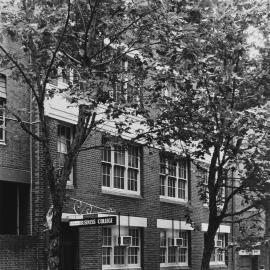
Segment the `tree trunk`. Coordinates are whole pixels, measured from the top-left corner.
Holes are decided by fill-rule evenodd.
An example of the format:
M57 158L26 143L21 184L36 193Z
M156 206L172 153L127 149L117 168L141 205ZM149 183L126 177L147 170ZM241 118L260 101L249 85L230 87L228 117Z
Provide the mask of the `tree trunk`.
M60 268L60 238L61 224L62 208L61 204L55 203L54 206L53 210L52 223L52 227L49 231L49 236L48 257L48 269L51 270L59 270Z
M212 225L212 227L210 223L209 224L208 230L205 234L204 240L204 244L203 255L201 263L201 270L209 270L210 268L210 263L211 255L213 251L215 246L215 242L214 241L218 226L217 224ZM210 228L213 227L215 228Z
M203 257L202 256L201 266L201 270L209 270L210 268L210 263L211 255L213 251L214 247L214 239L211 240L209 237L208 240L206 235L204 242Z

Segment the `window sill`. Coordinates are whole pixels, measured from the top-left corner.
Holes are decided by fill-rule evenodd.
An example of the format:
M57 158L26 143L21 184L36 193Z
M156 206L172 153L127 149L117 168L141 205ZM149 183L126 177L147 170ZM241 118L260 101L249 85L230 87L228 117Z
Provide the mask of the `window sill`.
M172 265L168 264L160 264L160 268L161 270L165 269L163 270L168 269L189 269L191 268L187 265L171 264Z
M142 196L141 195L137 193L133 193L125 190L113 189L106 187L102 186L102 190L101 190L103 194L107 194L111 195L127 197L139 199L142 199Z
M186 200L174 198L162 196L160 196L160 201L163 202L175 204L187 204L188 202L188 200Z
M224 263L210 262L210 268L227 268L227 265Z
M74 189L74 185L71 183L67 183L66 185L66 189L69 190L73 190Z
M0 145L6 146L6 142L2 141L0 141Z

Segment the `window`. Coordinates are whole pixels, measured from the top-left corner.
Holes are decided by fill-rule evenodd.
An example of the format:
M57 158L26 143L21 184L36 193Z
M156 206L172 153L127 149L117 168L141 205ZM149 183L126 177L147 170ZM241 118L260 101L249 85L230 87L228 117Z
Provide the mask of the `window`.
M211 256L210 263L211 264L225 264L225 251L224 249L226 246L227 239L226 241L227 235L223 233L217 233L215 237L215 247L213 252Z
M74 83L74 81L78 78L74 78L76 74L74 74L74 69L69 67L58 67L57 70L57 86L60 87L65 85L66 86L70 83Z
M160 231L160 262L161 266L171 266L169 265L187 266L188 264L188 252L189 245L188 236L188 232L183 230L175 230L174 232L171 230L164 230ZM178 245L173 245L173 243L175 238L181 238L182 240L182 244L177 246Z
M208 180L208 174L209 172L205 169L200 168L199 170L201 186L200 193L201 198L205 206L208 206L209 201L209 197ZM224 203L225 195L225 186L221 186L220 188L219 186L219 190L216 197L218 207L222 207ZM226 174L225 174L222 181L223 181L223 184L226 180Z
M28 185L24 184L0 181L0 234L13 234L18 235L27 234L27 225L29 221L27 220L28 214L27 212L29 207L29 189Z
M1 98L0 99L0 143L3 142L5 142L5 99Z
M188 199L188 166L186 160L177 160L177 161L172 158L166 158L161 155L160 162L160 194L161 198L170 198L187 201Z
M140 151L139 147L133 146L129 146L126 148L121 145L116 144L112 146L105 146L103 152L102 160L103 188L115 189L115 190L138 194L140 193Z
M72 127L68 126L60 125L58 125L57 138L57 150L58 158L57 156L58 162L58 169L60 174L64 164L66 154L67 154L71 144L73 135L72 130L73 132ZM73 183L73 169L72 171L69 178L69 179L67 183L68 185L72 185Z
M120 232L120 236L132 236L131 245L127 246L123 246L118 244L119 231L117 226L111 227L103 227L102 232L102 261L103 269L114 267L125 267L140 266L141 235L139 228L131 227L132 228L125 227L121 227Z

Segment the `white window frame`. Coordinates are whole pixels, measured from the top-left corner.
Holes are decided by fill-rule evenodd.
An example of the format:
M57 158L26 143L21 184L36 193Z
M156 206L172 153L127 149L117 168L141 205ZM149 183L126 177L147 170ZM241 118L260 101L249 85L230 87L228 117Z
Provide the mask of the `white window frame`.
M179 203L185 203L189 200L188 196L189 182L189 178L188 163L186 159L176 160L172 159L163 157L161 155L160 162L160 200L166 202ZM174 192L174 196L169 195L170 180L172 180L175 179ZM181 181L184 181L185 185L185 190L184 188L185 194L184 198L180 197L180 189L179 189ZM176 172L174 175L170 174L170 166L169 162L172 162L176 164ZM180 175L180 170L182 173L182 175Z
M135 243L136 241L133 237L132 241L132 245L130 246L120 246L120 247L124 252L124 264L116 264L114 263L115 257L115 251L119 246L118 242L119 232L119 227L117 226L113 226L109 227L103 227L102 230L102 269L135 269L133 268L139 269L141 266L141 231L139 227L135 227L121 226L120 229L120 236L130 236L131 229L132 230L136 230L136 233L138 233L137 243ZM103 248L110 248L110 264L103 264ZM103 238L103 231L108 229L111 230L111 239L110 243L105 243L104 239ZM136 257L137 261L137 263L129 263L130 254L129 251L131 248L137 250L137 255L135 251L134 258Z
M161 259L160 262L160 267L181 266L188 266L189 260L189 231L187 230L173 230L175 231L162 229L160 232L160 260L162 252L161 254L162 249L165 250L165 262L161 262ZM171 247L170 244L172 238L184 238L183 245L183 247ZM175 257L175 262L169 262L169 250L170 248L175 249L176 254ZM179 258L180 256L180 252L182 251L186 252L185 253L185 262L180 262ZM164 246L164 240L163 236L161 239L162 234L165 235L166 242Z
M60 123L57 125L57 159L61 158L58 155L59 154L67 154L67 147L66 145L66 149L62 150L61 147L61 139L58 134L59 127L60 128L62 128L69 129L70 135L70 144L72 143L73 137L73 126L67 125ZM67 182L67 186L73 186L74 182L74 172L72 167L72 169L69 178L69 180ZM59 163L59 167L61 167L60 165L60 161ZM67 140L67 138L64 139Z
M5 106L6 100L4 98L0 98L0 109L2 112L0 115L0 119L2 122L2 124L0 126L0 131L2 139L1 137L0 139L0 144L5 144L6 136L6 115Z
M209 171L207 169L201 168L200 169L200 175L202 182L204 190L205 189L204 193L205 191L206 200L202 202L204 207L209 207L209 198L208 181L208 177ZM220 191L221 192L222 200L224 201L226 196L225 187L222 187ZM218 208L222 209L224 202L218 205ZM216 173L216 179L217 177L217 171ZM217 196L219 196L220 192ZM218 200L218 197L217 198Z
M225 250L221 251L219 247L216 247L216 244L217 240L221 240L222 242L222 248L225 248L226 246L226 234L224 233L217 233L215 236L214 240L215 242L215 247L210 260L210 265L226 265L226 257Z
M109 146L104 146L103 154L102 159L102 192L111 192L122 195L133 195L140 196L140 179L141 164L140 146L128 146L128 148L124 150L124 156L123 158L124 164L120 164L116 162L115 157L115 149L122 146L118 144L113 144ZM123 188L115 187L114 179L116 168L120 168L124 171L123 176L124 185ZM128 173L136 170L137 174L137 190L129 189L129 182ZM137 167L131 166L129 163L130 159L129 158L129 149L137 149ZM104 154L107 149L110 153L110 159L106 160L105 161ZM104 184L104 175L108 175L106 176L109 177L109 186ZM110 173L104 173L105 167L110 167ZM136 156L132 156L135 157L136 159Z

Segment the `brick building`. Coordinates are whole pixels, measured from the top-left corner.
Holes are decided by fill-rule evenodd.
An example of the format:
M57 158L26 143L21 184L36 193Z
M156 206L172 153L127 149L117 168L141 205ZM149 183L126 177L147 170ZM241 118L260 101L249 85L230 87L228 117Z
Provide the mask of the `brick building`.
M61 269L143 269L147 270L168 269L200 269L200 265L203 248L204 233L207 229L207 206L199 198L197 184L203 173L189 160L176 150L163 151L138 144L130 145L128 136L121 140L113 137L114 131L110 123L105 123L87 140L84 146L92 148L79 154L67 187L68 194L63 215ZM43 179L44 165L41 146L22 131L14 119L2 109L0 119L6 128L0 129L0 249L0 269L46 269L46 251L47 235L45 224L47 211L50 207L49 192ZM46 113L50 123L51 145L54 150L56 162L61 166L61 159L66 152L67 146L71 141L76 122L76 109L67 107L66 101L59 95L46 103ZM29 93L22 88L7 74L2 74L0 78L0 94L1 108L6 103L10 106L26 111L23 120L30 125L34 133L39 133L39 125ZM257 269L259 261L253 266L240 266L235 262L237 253L234 249L226 252L220 250L233 240L233 230L228 224L222 224L216 236L216 247L211 260L211 266L215 269ZM70 226L70 220L86 217L82 216L90 211L79 211L85 206L92 208L93 217L116 216L116 224L108 226ZM193 226L186 222L186 212L192 212ZM103 212L109 209L110 213Z
M127 140L107 139L106 133L111 132L109 125L104 125L84 143L86 147L103 145L106 140L105 148L82 151L78 157L67 187L68 197L63 217L61 269L143 269L147 270L166 269L199 269L203 246L204 232L207 228L207 209L200 200L197 193L197 184L198 170L194 164L181 155L139 145L129 145ZM1 120L7 128L1 130L1 150L0 178L1 184L0 215L0 269L46 269L46 248L47 234L45 225L47 212L50 206L48 190L43 180L43 166L42 150L39 144L24 133L13 118L1 109ZM46 113L50 120L50 131L57 162L66 151L66 146L72 138L73 129L76 122L76 110L64 109L65 103L59 96L46 104ZM21 88L6 74L1 74L1 107L5 104L27 111L23 120L31 126L34 132L39 132L39 125L34 113L28 92ZM116 215L116 224L111 226L69 226L69 221L76 217L76 204L73 200L78 200L105 210L112 209L111 215ZM212 267L230 268L231 255L218 252L218 247L226 247L231 230L229 225L221 225L216 240L217 247L211 263ZM186 222L186 211L192 211L193 220L196 225L196 230ZM104 216L100 210L92 217ZM122 241L131 241L128 245Z

